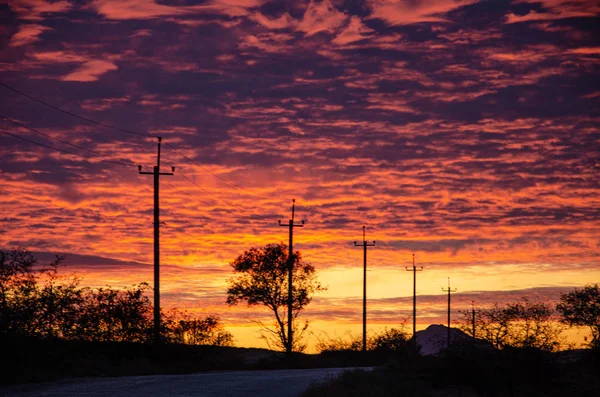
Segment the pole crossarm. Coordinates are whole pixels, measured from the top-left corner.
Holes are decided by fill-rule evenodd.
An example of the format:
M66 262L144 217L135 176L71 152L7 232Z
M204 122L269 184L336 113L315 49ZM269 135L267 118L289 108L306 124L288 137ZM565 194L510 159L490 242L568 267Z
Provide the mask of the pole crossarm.
M146 175L154 175L155 173L156 172L141 171L142 167L141 165L138 166L139 172L139 174ZM172 167L172 171L174 172L159 172L158 175L174 175L175 167Z
M363 233L363 241L360 243L354 240L354 247L363 247L363 326L362 347L363 353L367 348L367 332L366 328L367 320L367 285L366 281L367 263L367 247L372 247L376 245L376 241L367 242L366 237L366 227L363 225L362 229Z
M295 209L295 198L292 201L292 215L287 224L283 223L279 220L278 222L280 226L289 228L288 263L288 319L286 353L289 359L292 355L293 339L293 326L292 328L293 313L292 309L293 305L292 287L293 279L293 266L295 258L293 252L293 227L304 227L304 220L299 223L294 223Z
M157 160L157 165L153 167L153 172L142 171L142 165L138 165L138 173L144 175L153 175L154 183L154 269L154 340L155 344L159 345L161 340L160 329L160 218L159 195L159 176L169 176L174 175L175 167L171 167L171 172L160 172L161 143L162 139L161 137L157 137L158 141Z
M419 271L423 271L423 266L417 267L415 264L415 255L413 252L412 256L412 260L413 264L411 268L405 267L406 271L410 271L413 272L413 338L413 342L415 346L415 350L417 345L416 338L416 273Z

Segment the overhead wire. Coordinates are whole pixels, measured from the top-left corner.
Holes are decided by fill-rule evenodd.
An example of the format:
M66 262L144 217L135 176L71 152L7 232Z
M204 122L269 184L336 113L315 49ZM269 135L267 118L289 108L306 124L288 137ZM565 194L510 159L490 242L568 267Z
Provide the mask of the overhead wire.
M103 127L123 132L140 136L152 137L156 137L158 136L146 133L142 133L131 130L125 129L91 119L77 114L58 107L51 104L47 102L34 97L4 83L0 81L0 85L12 91L30 99L60 112Z
M214 173L205 167L200 165L195 161L184 154L173 145L166 141L165 140L165 145L170 147L172 150L191 163L197 167L205 171L229 185L248 192L253 195L272 198L271 196L261 195L263 194L258 194L247 189L224 178L219 175Z
M3 129L0 129L0 132L18 139L34 144L50 149L61 152L67 154L73 155L87 159L94 159L100 162L110 163L119 165L130 166L130 164L118 161L102 159L93 156L89 156L74 152L63 149L58 148L41 143L7 131Z
M197 183L183 173L179 172L178 174L200 189L202 190L217 200L232 208L239 209L239 206L237 206L224 199L220 198L206 189L197 184ZM266 220L273 220L272 218L260 215L254 213L253 216Z
M10 90L29 99L73 117L107 128L118 131L139 136L158 138L158 135L138 132L132 130L126 129L85 117L58 107L19 90L0 81L0 86ZM207 168L200 165L195 161L187 156L174 146L166 141L164 141L165 145L170 147L174 151L182 157L194 165L224 182L232 186L246 191L255 196L272 197L255 193L216 174Z
M212 206L212 204L202 200L178 188L172 184L166 181L163 181L166 185L186 195L196 201L203 204L208 206Z
M0 114L0 118L4 119L14 124L31 131L42 135L53 140L94 154L96 156L90 156L48 145L2 129L0 131L5 134L24 141L66 154L72 155L87 159L92 159L101 162L110 163L129 167L136 164L131 160L127 159L128 163L114 159L110 160L96 157L99 156L110 157L103 153L86 148L54 137L50 135ZM202 187L184 174L180 172L179 174L197 187L221 202L232 208L238 212L240 211L240 207L218 197L206 189ZM205 205L212 206L212 204L203 201L167 182L162 181L180 192ZM250 216L271 220L273 219L254 213Z
M130 160L126 160L130 162L129 164L116 159L115 158L104 153L89 149L67 141L57 138L36 129L28 126L17 121L0 114L0 118L1 118L9 122L26 129L44 136L50 139L76 148L82 150L89 152L97 156L107 157L113 159L113 160L107 162L129 166L132 165L136 165L136 163ZM87 158L93 158L88 156L84 156Z

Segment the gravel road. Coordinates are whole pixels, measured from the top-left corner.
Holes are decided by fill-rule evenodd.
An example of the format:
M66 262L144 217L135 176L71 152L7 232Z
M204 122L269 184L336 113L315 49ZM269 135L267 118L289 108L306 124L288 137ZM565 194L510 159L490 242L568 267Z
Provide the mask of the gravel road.
M338 375L349 368L326 368L324 369L248 371L219 372L182 375L162 375L108 378L82 378L65 381L11 386L0 388L0 396L105 396L114 397L137 396L172 396L225 397L257 396L266 397L297 397L313 383L325 381Z

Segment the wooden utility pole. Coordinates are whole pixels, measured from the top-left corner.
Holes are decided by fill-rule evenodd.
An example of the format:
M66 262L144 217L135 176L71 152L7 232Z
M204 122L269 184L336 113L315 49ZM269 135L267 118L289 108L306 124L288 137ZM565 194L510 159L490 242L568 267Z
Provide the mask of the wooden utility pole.
M291 358L292 354L293 340L293 330L292 323L293 315L292 311L293 301L292 291L293 277L293 268L295 259L293 252L293 227L303 227L304 221L299 224L294 224L295 206L295 198L292 201L292 215L287 225L282 223L279 219L279 226L285 226L289 227L289 243L288 247L289 251L288 256L288 323L286 351L288 358Z
M366 328L367 318L367 285L366 281L367 271L367 247L375 246L376 242L368 243L366 240L366 229L363 225L363 240L360 244L354 241L354 246L362 246L364 254L363 255L363 328L362 347L363 353L367 348L367 332Z
M450 278L448 278L448 288L446 289L442 288L443 291L447 291L448 293L448 310L447 314L448 318L447 337L447 348L451 347L450 346L451 340L451 331L450 333L451 327L451 292L456 292L456 289L451 289L450 286Z
M475 312L474 305L474 301L472 301L472 336L475 341L476 337L475 320Z
M160 173L160 166L161 144L162 138L158 136L158 144L157 165L153 167L153 172L148 172L142 171L142 166L138 165L139 174L150 175L154 175L154 260L154 340L155 344L159 345L161 340L160 331L160 239L159 241L160 236L159 232L160 226L159 193L159 176L164 175L173 175L176 167L171 167L172 172Z
M416 272L419 271L423 271L423 267L422 266L418 268L415 265L415 256L413 252L412 256L413 262L413 266L409 269L407 266L406 269L408 271L412 271L413 273L413 337L414 341L413 342L416 349L417 344L416 339Z

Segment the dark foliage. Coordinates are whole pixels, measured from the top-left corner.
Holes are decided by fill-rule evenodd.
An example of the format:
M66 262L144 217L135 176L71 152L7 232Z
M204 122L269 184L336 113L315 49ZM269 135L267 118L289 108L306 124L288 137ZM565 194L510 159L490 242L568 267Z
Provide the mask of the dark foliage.
M551 353L529 348L525 349L508 348L501 350L471 350L467 353L448 352L445 356L434 357L408 356L396 356L389 365L369 371L352 371L324 384L316 385L303 394L303 397L317 397L321 396L336 397L370 396L375 397L402 396L527 396L596 396L600 390L600 380L597 355L592 351L579 351L574 359L562 360L560 353Z
M385 329L378 333L371 333L367 338L367 351L390 352L401 351L409 347L409 341L410 339L403 326L396 328ZM347 337L330 338L327 334L319 340L316 346L317 350L322 353L349 351L362 351L362 337L357 335L347 334Z
M166 332L165 332L167 340L172 343L195 345L233 346L233 336L229 332L224 330L218 318L213 316L209 316L203 319L194 318L185 313L175 312L164 320Z
M60 276L59 271L63 258L58 256L53 263L40 266L34 256L26 251L18 249L10 252L0 251L0 337L31 337L99 342L147 342L152 338L153 316L153 306L147 295L150 290L148 284L142 283L120 290L108 287L95 289L81 287L79 278ZM224 330L217 317L211 316L204 319L198 319L174 310L163 314L161 327L167 343L198 344L208 344L226 346L233 345L232 335Z
M593 338L590 342L590 346L600 350L600 288L598 284L584 286L581 290L577 289L566 294L561 295L560 301L557 305L557 310L561 315L562 322L571 326L582 326L589 327Z
M524 297L519 300L504 305L494 304L491 308L481 309L476 312L475 325L476 337L490 343L495 347L500 349L509 347L526 348L534 348L549 351L555 351L561 348L563 327L554 320L554 312L550 304L542 302L532 302ZM463 311L460 323L460 329L472 336L471 311Z

